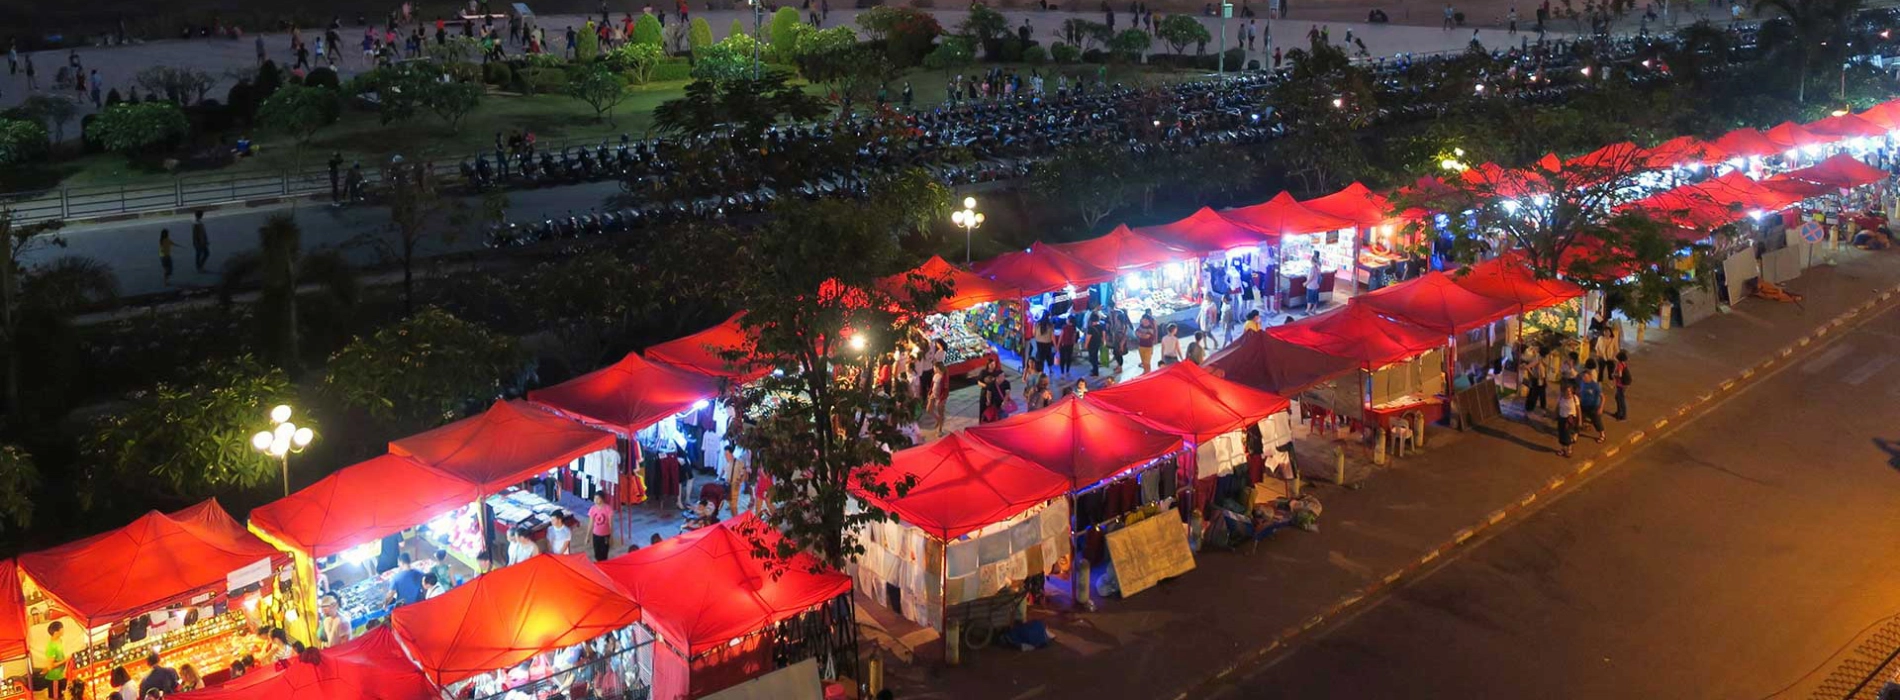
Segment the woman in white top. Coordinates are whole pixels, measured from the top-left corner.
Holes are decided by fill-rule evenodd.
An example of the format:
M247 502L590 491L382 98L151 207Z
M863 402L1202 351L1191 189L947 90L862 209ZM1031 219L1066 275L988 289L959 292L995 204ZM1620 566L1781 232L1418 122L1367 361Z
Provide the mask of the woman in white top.
M515 529L510 534L510 542L508 546L508 563L511 565L520 563L540 553L539 547L534 543L525 530Z
M547 539L549 553L557 555L569 554L572 537L572 531L566 521L568 517L567 512L558 510L553 515L548 526Z

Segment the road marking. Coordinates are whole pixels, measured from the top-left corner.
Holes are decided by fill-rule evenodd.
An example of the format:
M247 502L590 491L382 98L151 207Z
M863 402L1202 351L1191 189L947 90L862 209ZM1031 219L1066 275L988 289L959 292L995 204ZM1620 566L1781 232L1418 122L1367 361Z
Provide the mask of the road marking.
M1843 343L1834 346L1823 352L1818 356L1802 365L1802 372L1808 374L1816 374L1824 370L1834 363L1846 357L1854 352L1855 348L1849 344Z
M1882 355L1871 359L1842 379L1846 384L1858 386L1863 383L1896 361L1892 355Z

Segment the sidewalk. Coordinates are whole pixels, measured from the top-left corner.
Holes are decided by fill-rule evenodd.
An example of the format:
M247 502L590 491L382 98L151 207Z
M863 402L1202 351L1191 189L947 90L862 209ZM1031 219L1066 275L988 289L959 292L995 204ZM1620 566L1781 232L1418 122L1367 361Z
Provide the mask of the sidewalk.
M961 668L891 662L886 681L905 698L1172 697L1211 677L1287 629L1301 626L1347 597L1416 562L1423 555L1598 453L1600 445L1585 441L1571 461L1556 457L1549 429L1516 421L1514 411L1472 432L1435 431L1422 454L1398 459L1348 488L1320 483L1309 488L1326 505L1318 533L1284 532L1252 552L1197 554L1195 571L1126 600L1099 601L1099 612L1034 611L1057 636L1052 648L1028 653L998 648L967 654ZM1900 263L1887 256L1846 251L1841 266L1814 268L1787 286L1807 298L1802 306L1746 299L1735 310L1684 329L1650 330L1634 352L1630 420L1608 425L1612 442L1648 427L1680 405L1763 360L1849 308L1869 300L1869 292L1900 284ZM1316 457L1303 448L1299 455L1308 471L1317 468Z

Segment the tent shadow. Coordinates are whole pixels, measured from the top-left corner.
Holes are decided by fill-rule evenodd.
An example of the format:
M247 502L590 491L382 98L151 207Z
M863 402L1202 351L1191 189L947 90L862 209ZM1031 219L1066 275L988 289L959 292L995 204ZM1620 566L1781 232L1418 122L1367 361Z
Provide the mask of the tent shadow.
M1480 435L1509 442L1531 450L1556 453L1558 449L1552 445L1530 441L1504 430L1482 425L1473 427L1473 431ZM1546 432L1540 427L1536 427L1540 434Z

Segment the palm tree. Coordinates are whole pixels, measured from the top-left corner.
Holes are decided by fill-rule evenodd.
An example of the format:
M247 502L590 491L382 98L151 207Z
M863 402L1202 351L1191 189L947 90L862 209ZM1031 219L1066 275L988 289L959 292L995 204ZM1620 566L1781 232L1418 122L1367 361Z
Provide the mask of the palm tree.
M1793 52L1796 56L1797 80L1797 103L1805 103L1805 90L1809 72L1819 58L1844 56L1850 23L1860 10L1861 0L1755 0L1752 10L1759 15L1769 11L1786 18L1787 33L1777 38L1773 31L1762 32L1763 45L1780 44L1772 50Z
M286 213L269 217L259 231L260 249L227 259L220 290L220 300L229 308L238 289L256 284L261 292L256 308L261 348L281 366L294 373L300 366L298 295L301 286L307 284L316 286L345 306L354 304L357 294L356 270L335 251L326 249L306 253L301 250L301 231L294 218Z

